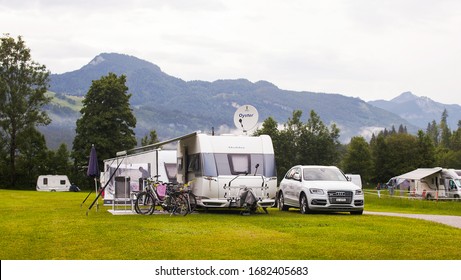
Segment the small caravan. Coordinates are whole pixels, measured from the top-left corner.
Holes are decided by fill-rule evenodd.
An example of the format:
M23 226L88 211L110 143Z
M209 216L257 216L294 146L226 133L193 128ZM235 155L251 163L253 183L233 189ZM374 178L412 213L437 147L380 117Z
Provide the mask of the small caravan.
M67 176L65 175L40 175L37 180L36 186L36 190L38 191L42 191L57 192L69 191L71 184Z
M264 209L272 206L275 202L277 183L274 151L271 138L267 135L256 136L236 135L222 135L218 136L203 134L198 132L179 138L177 146L177 177L178 183L189 184L193 192L198 197L197 204L207 208L232 207L241 207L241 197L242 193L251 189L257 201L257 205Z

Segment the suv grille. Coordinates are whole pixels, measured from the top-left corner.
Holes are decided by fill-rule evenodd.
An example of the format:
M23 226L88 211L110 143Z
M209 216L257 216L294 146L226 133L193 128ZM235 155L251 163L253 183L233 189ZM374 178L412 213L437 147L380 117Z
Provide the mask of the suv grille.
M328 196L330 204L350 204L352 201L353 192L351 191L344 191L338 190L336 191L328 191Z

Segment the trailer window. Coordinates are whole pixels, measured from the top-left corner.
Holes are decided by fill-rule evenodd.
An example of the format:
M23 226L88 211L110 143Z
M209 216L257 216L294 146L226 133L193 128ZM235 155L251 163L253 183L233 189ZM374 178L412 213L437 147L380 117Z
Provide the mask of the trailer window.
M66 184L66 180L60 180L60 184L63 185L65 185Z
M209 173L204 173L204 175L213 176L212 174L221 175L229 175L250 174L263 175L267 177L275 177L276 175L275 162L274 155L252 154L214 154L215 161L207 160L208 162L212 162L216 165L212 167L209 163ZM259 165L257 169L255 167L258 163Z
M248 174L251 172L250 161L250 156L247 154L228 154L228 159L230 166L231 174L233 175L244 174Z
M48 178L43 178L43 185L48 185Z
M276 177L277 175L276 171L275 158L274 154L265 154L264 157L264 168L260 171L264 170L263 172L264 176L269 177Z
M216 165L215 159L213 154L209 153L203 153L202 155L201 153L202 159L203 176L211 176L213 177L218 175Z

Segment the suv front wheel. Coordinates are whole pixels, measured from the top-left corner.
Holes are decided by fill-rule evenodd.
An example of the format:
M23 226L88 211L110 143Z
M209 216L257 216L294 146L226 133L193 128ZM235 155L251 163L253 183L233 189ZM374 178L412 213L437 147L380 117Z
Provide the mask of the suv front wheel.
M303 214L307 214L311 212L309 208L308 201L308 200L305 194L303 193L302 192L300 199L300 212Z

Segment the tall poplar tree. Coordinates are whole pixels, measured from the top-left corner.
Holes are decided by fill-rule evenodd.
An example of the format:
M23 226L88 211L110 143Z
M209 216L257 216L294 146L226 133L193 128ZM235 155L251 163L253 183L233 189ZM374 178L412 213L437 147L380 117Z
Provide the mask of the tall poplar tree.
M4 154L6 154L9 167L10 183L13 188L16 184L17 175L16 166L16 158L21 154L20 137L27 137L26 131L33 129L38 125L48 125L51 121L47 114L42 107L51 101L45 94L48 87L49 72L45 66L32 61L30 50L20 36L16 40L7 34L1 38L0 51L0 137L4 144L0 148Z

